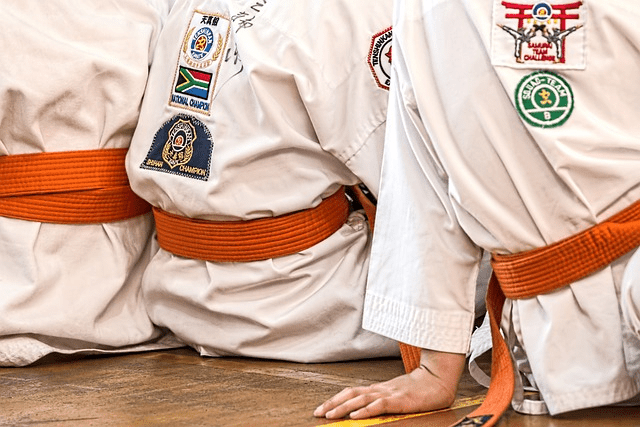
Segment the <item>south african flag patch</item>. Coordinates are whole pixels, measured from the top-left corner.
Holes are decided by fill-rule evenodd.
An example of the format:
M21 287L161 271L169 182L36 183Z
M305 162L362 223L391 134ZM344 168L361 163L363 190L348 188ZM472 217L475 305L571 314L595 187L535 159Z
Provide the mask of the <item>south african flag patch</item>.
M209 96L209 90L211 85L212 77L211 73L199 71L192 69L180 66L177 80L175 90L176 93L184 94L206 100Z

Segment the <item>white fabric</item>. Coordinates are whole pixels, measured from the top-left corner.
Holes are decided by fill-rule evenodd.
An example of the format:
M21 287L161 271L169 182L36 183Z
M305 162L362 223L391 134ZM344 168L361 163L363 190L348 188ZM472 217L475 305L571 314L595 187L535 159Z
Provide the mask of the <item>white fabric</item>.
M155 42L170 5L162 1L98 1L72 0L63 2L19 1L0 1L1 52L0 81L0 155L75 150L128 147L135 126ZM0 366L26 365L50 353L105 352L162 348L163 332L151 324L140 297L140 283L143 270L151 255L149 242L153 226L150 214L117 223L88 225L66 225L44 224L0 217Z
M630 260L625 271L621 287L621 298L623 315L633 334L640 335L640 273L640 251L636 251Z
M482 248L491 252L513 253L544 246L590 227L640 199L640 123L638 119L640 58L639 4L632 2L584 2L579 11L582 26L574 35L585 40L565 52L569 64L569 55L586 55L584 68L578 59L572 67L553 62L522 64L513 59L512 66L492 65L491 36L506 15L500 0L451 0L441 1L399 0L394 13L393 73L379 201L363 327L378 333L425 348L462 353L468 352L473 320L474 281ZM621 299L621 282L629 254L600 271L557 292L506 304L506 320L528 360L534 380L551 414L621 401L635 396L640 388L637 270L631 263ZM516 88L523 78L540 69L556 73L566 80L573 93L574 109L564 124L546 128L529 125L514 108ZM554 7L566 1L548 1Z
M370 69L368 58L375 35L390 29L391 1L209 1L177 1L161 36L142 110L141 126L136 131L127 163L133 189L153 205L182 216L212 220L244 220L275 216L313 207L341 186L364 182L373 193L377 193L388 92ZM399 354L395 342L360 329L370 241L365 217L356 211L339 231L314 247L297 254L264 261L241 263L215 263L178 257L161 249L144 274L144 300L155 323L165 326L204 355L237 355L308 362L330 361ZM178 91L180 73L187 69L213 75L208 95L192 96ZM199 130L197 136L184 137L192 146L165 145L173 125ZM165 149L192 161L199 158L202 165L170 163L161 153ZM205 42L206 47L196 48L192 42L201 34ZM216 57L215 46L222 46L221 55Z

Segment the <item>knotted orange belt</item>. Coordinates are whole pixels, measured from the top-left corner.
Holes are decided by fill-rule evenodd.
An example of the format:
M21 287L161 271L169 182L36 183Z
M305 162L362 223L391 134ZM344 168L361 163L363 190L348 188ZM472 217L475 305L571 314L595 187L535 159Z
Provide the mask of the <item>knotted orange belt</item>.
M349 204L343 187L337 192L325 199L316 207L280 216L242 221L211 221L188 218L172 214L157 208L153 208L159 245L164 249L174 254L189 258L217 262L246 262L262 260L294 254L309 248L322 241L340 229L347 220L349 213Z
M505 298L514 299L530 298L557 290L591 274L603 268L612 262L640 245L640 202L636 202L628 208L608 219L578 234L545 247L510 255L494 254L492 258L493 273L487 293L487 308L489 313L493 345L490 389L483 404L456 425L475 425L489 427L494 425L509 406L514 392L514 372L509 350L499 330L499 325Z
M126 173L124 162L127 149L92 150L11 155L0 157L0 216L40 222L67 224L102 223L124 220L149 212L150 206L132 192Z

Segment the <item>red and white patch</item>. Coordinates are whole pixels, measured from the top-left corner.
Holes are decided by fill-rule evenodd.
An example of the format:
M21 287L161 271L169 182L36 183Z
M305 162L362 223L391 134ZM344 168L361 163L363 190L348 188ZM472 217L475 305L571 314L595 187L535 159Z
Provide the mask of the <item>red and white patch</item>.
M376 34L372 38L368 58L368 63L374 78L378 86L384 89L389 90L391 75L392 51L392 28L390 27Z
M491 57L493 65L533 69L584 69L586 65L586 32L587 10L584 0L494 0Z

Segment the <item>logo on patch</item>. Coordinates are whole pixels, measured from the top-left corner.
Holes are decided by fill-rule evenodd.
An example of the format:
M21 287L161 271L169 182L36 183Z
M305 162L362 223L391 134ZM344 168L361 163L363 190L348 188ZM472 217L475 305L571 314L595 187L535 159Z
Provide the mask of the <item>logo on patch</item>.
M219 59L224 47L226 37L218 32L216 28L220 22L220 16L203 16L199 21L198 26L190 28L185 39L183 47L183 58L187 64L192 67L202 69L207 68ZM194 17L199 12L195 12Z
M570 117L574 106L574 97L571 88L567 82L557 74L543 71L538 71L524 77L517 86L515 93L515 99L516 107L521 117L528 123L534 126L545 128L560 126Z
M229 18L216 14L210 14L194 11L182 43L171 96L169 105L199 113L209 115L211 106L211 95L215 89L221 66L224 61L224 52L229 38L230 30L230 22Z
M207 27L202 27L197 30L191 38L190 45L188 51L190 57L195 61L203 61L209 54L214 44L215 36L212 30ZM212 55L212 60L216 59L215 57L221 53L218 51ZM220 46L220 40L218 37L218 46Z
M551 7L547 2L541 2L534 5L532 9L532 15L535 20L542 22L547 21L552 15L553 11Z
M585 27L586 12L583 1L551 1L516 2L499 0L494 0L494 16L495 30L492 36L492 62L496 65L526 66L564 68L585 68Z
M384 89L388 90L390 85L391 73L392 51L392 28L390 27L378 33L372 37L368 58L368 62L373 76L378 86Z
M165 122L155 134L152 145L140 168L175 174L206 181L209 176L209 170L212 152L214 144L208 128L196 118L188 115L180 114Z

